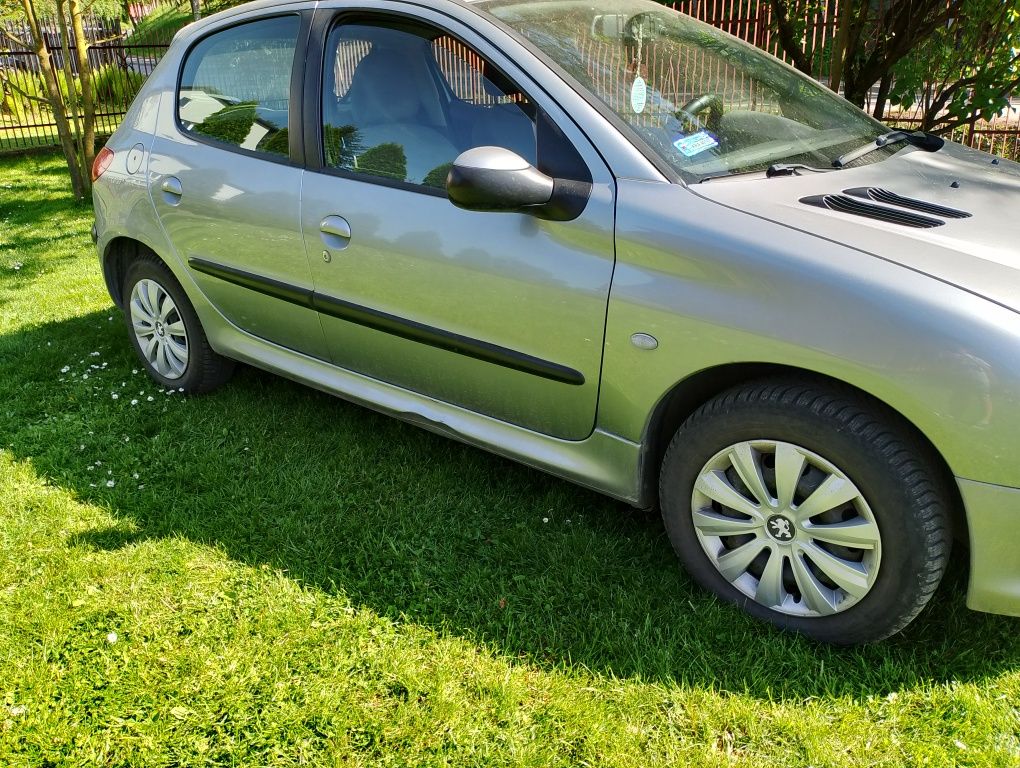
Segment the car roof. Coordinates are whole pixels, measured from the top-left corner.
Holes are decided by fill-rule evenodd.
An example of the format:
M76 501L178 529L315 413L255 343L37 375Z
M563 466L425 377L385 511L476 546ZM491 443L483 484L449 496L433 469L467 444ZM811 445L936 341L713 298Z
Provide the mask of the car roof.
M223 20L260 11L292 9L297 10L315 7L324 3L315 0L257 0L251 0L240 5L229 8L190 23L180 30L175 37L190 37L200 32L209 26L213 26ZM475 4L480 0L426 0L416 3L428 6L457 5L462 7Z
M254 12L273 9L306 8L313 8L318 4L313 0L292 0L288 2L280 2L280 0L251 0L240 5L220 11L184 26L175 36L175 40L194 36L208 27L217 25L220 21Z

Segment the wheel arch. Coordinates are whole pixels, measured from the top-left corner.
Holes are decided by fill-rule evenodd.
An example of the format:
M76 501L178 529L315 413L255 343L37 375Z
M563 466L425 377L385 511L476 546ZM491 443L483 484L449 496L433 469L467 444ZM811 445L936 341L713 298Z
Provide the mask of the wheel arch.
M792 378L849 390L870 401L925 448L934 470L940 474L950 498L945 499L949 505L954 533L965 542L967 529L963 501L949 465L943 455L923 431L896 408L868 392L845 381L807 369L771 363L732 363L704 369L678 382L660 398L647 421L643 435L640 468L640 497L645 507L658 507L658 485L659 469L670 441L681 424L703 404L725 391L741 384L769 379Z
M102 260L103 275L108 291L116 306L124 309L123 284L129 265L143 255L153 257L165 262L151 246L137 239L125 236L116 236L107 243L103 251Z
M107 244L103 251L103 277L106 281L106 289L114 303L123 310L124 302L123 292L124 278L128 267L139 255L140 248L145 252L152 252L151 248L134 238L116 237Z

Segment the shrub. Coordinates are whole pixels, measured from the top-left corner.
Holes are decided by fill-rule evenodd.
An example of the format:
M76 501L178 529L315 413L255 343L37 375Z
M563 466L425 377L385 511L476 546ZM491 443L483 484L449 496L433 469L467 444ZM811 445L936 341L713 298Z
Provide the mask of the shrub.
M41 75L29 72L23 76L10 78L16 88L6 81L0 80L0 114L19 119L41 115L51 116L51 109L48 102L48 91ZM72 106L72 99L68 98L69 90L62 70L57 72L57 79L62 99L68 107ZM81 87L79 79L74 77L72 83L74 96L73 104L80 107ZM37 101L29 97L47 100L43 102Z
M73 109L81 110L82 98L81 83L79 78L75 76L71 78L70 84L65 77L64 73L61 69L57 74L58 84L62 99L69 111ZM45 95L46 91L45 85L40 75L38 87L41 93Z
M16 122L21 122L34 118L44 110L48 111L48 106L30 99L17 90L14 86L30 96L44 98L45 90L33 74L26 77L11 77L11 81L0 80L0 115Z
M145 80L145 76L140 73L122 67L114 63L108 63L96 69L93 73L93 83L98 105L108 110L116 108L123 109L129 105L140 89Z

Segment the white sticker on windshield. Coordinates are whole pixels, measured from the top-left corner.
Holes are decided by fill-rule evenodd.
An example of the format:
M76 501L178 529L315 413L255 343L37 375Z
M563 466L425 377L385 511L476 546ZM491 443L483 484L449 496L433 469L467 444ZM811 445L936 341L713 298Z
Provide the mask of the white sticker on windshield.
M645 81L640 76L636 76L633 82L630 93L630 101L633 112L638 114L642 113L646 105L647 93L647 87Z
M719 143L713 135L706 131L699 131L696 133L685 136L681 136L673 141L673 146L686 157L691 157L709 149L716 147Z

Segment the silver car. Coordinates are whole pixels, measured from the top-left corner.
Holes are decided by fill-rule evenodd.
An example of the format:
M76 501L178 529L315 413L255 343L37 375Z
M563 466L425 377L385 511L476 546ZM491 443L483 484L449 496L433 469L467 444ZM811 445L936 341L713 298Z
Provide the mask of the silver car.
M923 134L891 130L791 68L728 35L647 0L308 0L251 3L191 25L179 34L94 166L97 246L110 295L124 311L131 342L152 378L162 386L200 394L224 383L239 360L536 467L641 508L660 508L671 543L690 574L709 591L776 625L839 645L877 641L906 627L936 592L955 539L969 554L968 606L977 610L1020 615L1020 215L1020 166Z

